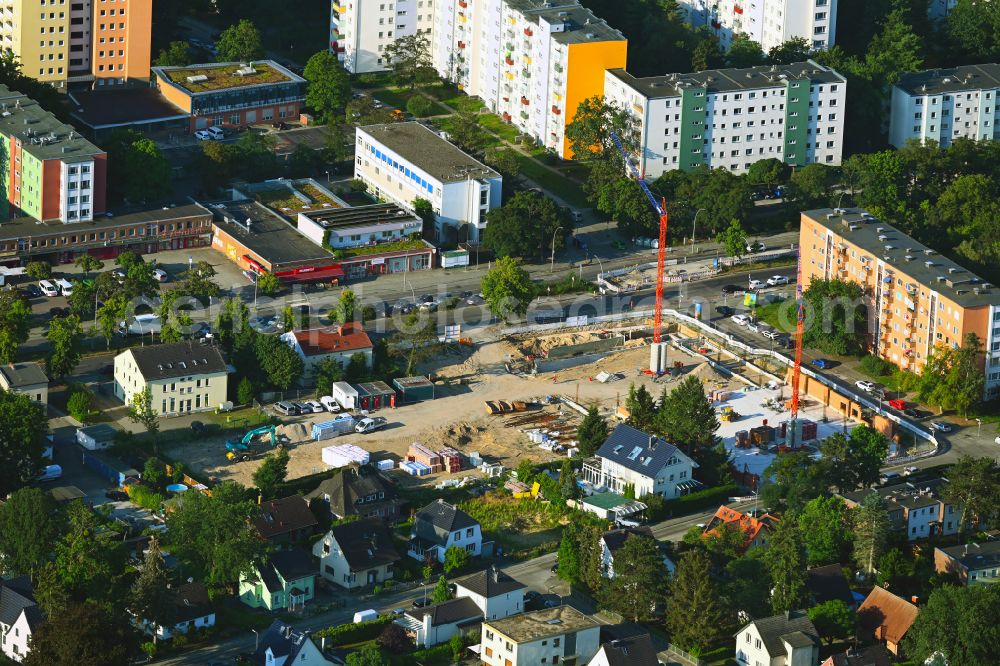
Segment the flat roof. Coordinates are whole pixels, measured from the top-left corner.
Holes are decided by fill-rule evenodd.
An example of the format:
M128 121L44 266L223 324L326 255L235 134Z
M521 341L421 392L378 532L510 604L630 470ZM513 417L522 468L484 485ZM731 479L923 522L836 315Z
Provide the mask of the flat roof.
M435 132L418 122L402 122L358 127L357 131L362 132L393 151L412 164L443 183L462 181L468 178L499 178L500 174L461 150Z
M0 240L34 237L42 237L52 235L85 233L90 231L111 229L139 224L157 223L194 218L211 218L211 212L200 204L192 203L179 205L139 210L112 216L103 216L90 221L67 223L56 221L39 221L33 218L24 216L0 223Z
M405 221L411 221L420 222L419 218L413 214L392 203L380 203L362 206L320 209L309 211L303 211L299 213L323 228L328 229Z
M808 79L813 83L846 83L846 79L838 73L811 60L781 66L775 65L736 69L732 68L638 78L619 68L608 70L612 75L647 98L659 98L680 96L682 88L706 87L709 93L728 92L760 89L781 86L787 80L799 80Z
M507 0L506 4L532 22L537 23L539 18L543 18L550 23L563 23L564 27L563 31L552 31L549 36L558 43L571 44L589 42L614 41L625 41L624 35L590 10L575 2L557 4L544 0Z
M895 86L912 95L934 95L948 93L980 90L1000 87L1000 64L989 63L977 65L966 65L950 68L934 69L905 73Z
M22 140L22 150L41 160L56 159L68 162L88 160L94 156L105 152L86 139L73 127L60 121L56 116L41 107L37 102L23 94L0 85L0 132L7 136L14 136Z
M395 378L393 382L397 387L403 390L407 389L433 387L433 383L426 377L422 376L414 376L410 377Z
M803 216L824 227L847 242L867 252L916 283L947 298L962 307L978 307L1000 304L1000 290L966 268L924 245L886 222L881 221L860 208L836 209L825 208L802 212Z
M74 91L67 94L74 106L71 115L85 125L93 129L110 128L135 124L150 123L189 118L188 114L172 104L155 88L116 88L109 89Z
M272 60L256 60L248 62L226 62L198 64L182 67L155 67L151 68L159 80L191 95L234 89L271 85L292 82L304 83L304 79Z
M209 204L215 214L214 224L249 249L273 264L285 264L299 262L311 262L332 260L332 255L300 233L295 225L261 204L250 200ZM245 222L250 219L249 230Z
M41 365L36 362L18 362L0 366L0 371L9 386L14 389L22 387L43 384L48 384L48 378L42 369Z
M558 607L519 614L498 620L483 622L497 632L518 643L532 642L552 636L557 636L586 629L600 627L599 623L571 606L563 605Z

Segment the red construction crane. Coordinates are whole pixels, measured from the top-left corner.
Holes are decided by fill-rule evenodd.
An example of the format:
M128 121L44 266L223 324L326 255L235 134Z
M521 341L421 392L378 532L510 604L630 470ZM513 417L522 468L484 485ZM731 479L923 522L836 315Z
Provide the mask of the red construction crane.
M668 215L666 211L665 198L658 202L648 186L643 175L632 161L621 140L616 133L612 131L611 136L624 159L626 166L631 174L637 181L659 216L659 237L655 302L653 337L653 344L661 343L663 300L663 290L665 267L665 253L668 222Z
M797 266L796 289L797 313L795 339L795 355L793 369L791 390L792 392L790 404L791 419L789 423L789 439L792 445L799 443L794 439L798 436L796 430L799 407L799 388L801 372L803 337L804 307L803 301L802 278L801 251L797 256Z

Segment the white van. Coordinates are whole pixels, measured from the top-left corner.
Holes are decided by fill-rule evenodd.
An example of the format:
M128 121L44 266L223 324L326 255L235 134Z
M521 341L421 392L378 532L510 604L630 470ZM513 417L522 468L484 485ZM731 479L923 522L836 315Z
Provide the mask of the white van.
M55 280L55 284L59 289L63 296L68 297L72 295L73 289L73 284L68 280L64 278L60 278Z
M353 619L353 623L358 623L370 621L378 619L378 613L373 609L367 609L355 613Z
M49 465L44 467L42 472L36 479L37 482L43 482L54 481L62 476L62 469L60 465Z
M216 126L212 126L206 130L210 138L217 140L221 140L225 138L225 134L222 128Z
M43 294L48 297L53 297L59 295L59 289L51 282L47 280L42 280L39 282L39 286Z

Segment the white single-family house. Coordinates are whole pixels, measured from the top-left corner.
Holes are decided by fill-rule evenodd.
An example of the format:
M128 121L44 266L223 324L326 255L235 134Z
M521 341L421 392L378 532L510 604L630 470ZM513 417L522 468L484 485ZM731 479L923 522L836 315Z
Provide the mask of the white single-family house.
M693 469L699 466L674 445L625 424L619 424L598 450L595 458L585 462L583 468L584 477L597 488L604 488L623 496L627 487L632 486L636 499L648 494L655 494L671 500L698 488L701 484L692 478Z
M488 620L501 619L524 611L524 590L526 586L492 565L487 569L455 580L455 597L468 597L479 607L484 617Z
M465 549L472 556L480 556L482 547L482 535L479 523L465 512L446 502L441 498L419 510L415 516L407 554L411 557L420 561L431 559L443 563L448 549L454 546Z
M401 558L393 545L391 534L383 521L378 518L365 518L334 527L321 539L314 544L313 553L320 561L320 573L323 578L349 590L367 586L378 585L394 577L393 565Z
M818 633L805 611L787 611L782 614L756 620L743 627L736 635L736 662L741 666L817 666L819 662L819 651L820 643Z

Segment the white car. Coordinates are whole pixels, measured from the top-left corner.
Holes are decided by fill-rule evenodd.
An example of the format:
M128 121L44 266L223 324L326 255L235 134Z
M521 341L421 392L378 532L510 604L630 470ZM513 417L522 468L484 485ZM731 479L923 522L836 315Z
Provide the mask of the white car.
M309 400L304 402L309 405L312 409L314 413L320 413L325 411L325 407L320 401L314 400Z
M167 273L163 270L158 268L153 270L152 274L155 280L159 282L164 282L168 281L169 277Z
M875 388L875 384L873 382L866 380L860 380L855 383L856 387L866 392L871 392Z
M197 130L194 134L195 138L201 141L205 141L213 139L212 135L206 130Z
M746 243L746 251L749 253L753 253L762 252L766 250L766 245L759 241L751 241Z
M336 413L341 411L341 407L339 403L331 396L324 396L320 398L320 402L326 410L331 413Z
M749 323L749 319L746 315L742 314L736 314L731 317L731 320L736 324L740 326L745 326Z
M789 285L789 278L786 276L776 275L768 278L767 283L770 286Z
M1000 437L999 435L996 439L995 437L995 442L996 444L1000 444Z
M749 289L754 290L758 290L763 288L766 286L764 282L760 280L756 279L751 279L749 282Z
M941 432L950 432L952 428L950 424L945 422L939 421L931 421L930 426L935 430Z
M779 333L773 329L767 329L762 331L762 335L768 339L775 340L779 337Z
M749 331L754 332L760 332L760 326L758 322L754 321L749 321L746 326Z
M919 471L919 468L915 466L908 466L904 468L903 473L904 476L909 476Z
M40 289L45 296L50 297L59 296L59 289L51 282L47 280L42 280L38 283Z

